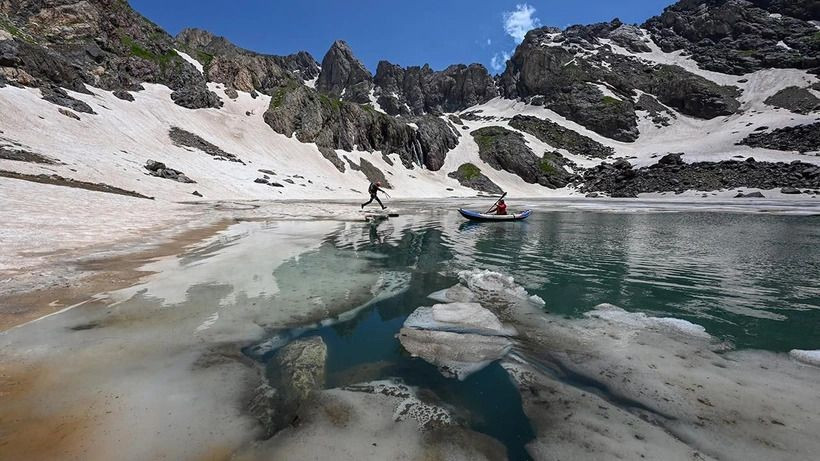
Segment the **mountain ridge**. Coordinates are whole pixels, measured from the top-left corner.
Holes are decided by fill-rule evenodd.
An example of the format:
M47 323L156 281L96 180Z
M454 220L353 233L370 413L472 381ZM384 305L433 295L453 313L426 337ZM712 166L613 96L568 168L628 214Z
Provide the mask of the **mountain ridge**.
M267 126L271 134L259 136L287 151L295 149L294 141L314 150L310 157L331 164L335 182L370 180L375 177L401 176L424 190L434 183L438 194L469 193L452 174L468 163L477 165L490 183L540 196L555 187L570 195L588 189L584 170L623 157L640 166L663 154L688 149L686 159L726 161L744 152L771 159L810 161L819 148L813 135L818 107L818 50L816 13L806 1L683 0L639 26L613 21L558 29L545 26L528 32L500 75L492 76L482 64L454 64L438 72L426 65L403 67L382 60L373 75L342 40L332 44L320 63L306 51L283 56L261 54L238 47L225 38L200 29L185 29L173 38L120 0L0 1L0 86L37 89L43 99L61 106L66 116L88 122L107 116L110 108L99 100L103 90L124 101L140 105L147 84L168 87L172 104L184 107L191 122L207 115L193 115L199 110L211 111L233 124L234 112ZM474 134L485 127L497 127L480 133L518 133L537 158L548 157L540 189L530 187L532 177L541 177L529 155L485 151ZM4 134L0 140L9 146L31 140L26 132ZM55 139L41 154L61 159L59 143ZM414 170L431 176L421 181ZM539 119L524 123L519 115ZM165 91L150 90L151 99ZM254 149L249 143L236 150Z

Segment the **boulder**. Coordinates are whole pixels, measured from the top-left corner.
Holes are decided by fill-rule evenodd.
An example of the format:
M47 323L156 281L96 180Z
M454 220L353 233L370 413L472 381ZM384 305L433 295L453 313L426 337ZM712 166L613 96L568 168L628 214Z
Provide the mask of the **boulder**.
M135 99L133 95L129 92L124 90L115 90L113 93L114 96L122 100L129 101L133 102Z
M820 110L820 98L817 97L807 89L794 86L790 86L782 90L767 98L764 103L774 107L786 109L792 112L800 114L806 114Z

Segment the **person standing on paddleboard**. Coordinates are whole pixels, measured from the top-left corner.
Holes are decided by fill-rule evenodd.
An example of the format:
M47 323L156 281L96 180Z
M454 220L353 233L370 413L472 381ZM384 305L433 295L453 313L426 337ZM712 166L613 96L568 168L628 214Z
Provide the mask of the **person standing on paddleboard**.
M362 210L366 206L373 202L374 198L378 203L382 209L386 209L386 208L381 201L377 196L378 192L382 192L389 197L389 196L381 187L381 182L377 182L375 183L371 183L368 189L370 196L370 200L367 202L361 205Z

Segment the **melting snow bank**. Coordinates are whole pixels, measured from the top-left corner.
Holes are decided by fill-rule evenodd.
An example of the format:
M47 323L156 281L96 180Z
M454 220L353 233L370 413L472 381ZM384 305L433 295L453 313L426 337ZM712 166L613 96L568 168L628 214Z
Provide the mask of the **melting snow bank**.
M788 354L796 360L803 363L820 367L820 350L806 351L808 350L793 350Z
M538 435L527 447L534 459L745 459L813 459L820 446L815 433L820 424L820 402L816 397L816 384L820 378L820 371L800 363L818 364L819 351L792 351L791 355L760 351L727 351L727 345L710 336L702 327L680 319L651 317L641 313L631 313L610 305L600 305L581 319L567 319L543 313L543 301L530 295L511 278L490 271L468 271L459 273L460 284L432 295L435 300L452 303L476 303L497 316L496 320L514 325L519 333L513 351L502 362L519 388L524 408ZM438 326L428 307L410 325ZM430 359L433 363L446 362L451 354L445 347L430 347L440 354ZM474 338L461 333L466 345Z

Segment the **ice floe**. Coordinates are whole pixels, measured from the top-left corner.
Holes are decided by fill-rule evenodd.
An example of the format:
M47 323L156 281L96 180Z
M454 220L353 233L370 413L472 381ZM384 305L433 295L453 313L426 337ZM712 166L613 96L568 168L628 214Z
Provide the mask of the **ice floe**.
M408 317L398 336L403 347L413 355L437 366L444 376L455 377L462 380L491 363L505 356L512 349L512 343L506 336L515 333L514 329L504 326L494 314L477 303L449 303L419 308Z
M820 350L792 350L789 354L790 356L799 362L820 367Z

